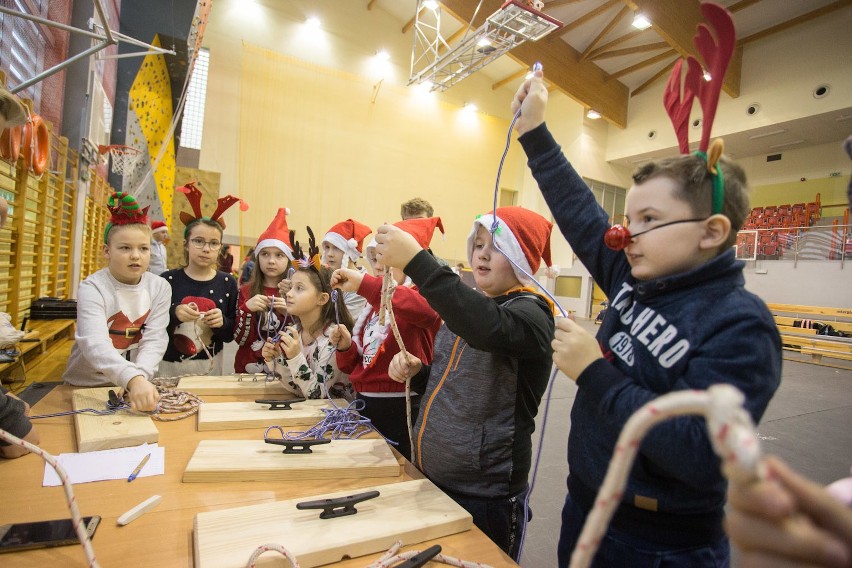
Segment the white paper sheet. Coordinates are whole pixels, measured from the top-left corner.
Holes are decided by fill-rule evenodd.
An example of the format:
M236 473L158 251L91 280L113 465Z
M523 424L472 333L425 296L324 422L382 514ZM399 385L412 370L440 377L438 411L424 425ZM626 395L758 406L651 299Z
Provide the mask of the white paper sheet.
M106 480L126 479L148 453L152 455L136 478L140 478L164 474L164 447L160 447L156 444L143 444L139 446L80 453L70 453L60 454L57 458L60 464L66 471L72 484L83 483ZM53 468L45 462L43 486L56 486L61 485L61 480Z

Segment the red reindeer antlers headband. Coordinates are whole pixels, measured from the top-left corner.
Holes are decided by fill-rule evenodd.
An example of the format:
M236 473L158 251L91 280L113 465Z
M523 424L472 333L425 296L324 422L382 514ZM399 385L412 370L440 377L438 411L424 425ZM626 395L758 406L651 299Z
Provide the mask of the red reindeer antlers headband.
M723 143L719 138L710 146L710 135L725 74L736 46L736 34L731 14L723 7L710 3L701 3L701 11L708 23L698 25L694 43L705 62L710 76L709 81L705 81L703 70L697 59L691 56L687 58L687 72L683 82L683 92L681 96L681 81L682 59L675 64L664 94L664 105L674 127L681 153L689 154L688 127L689 117L694 98L698 97L703 113L702 135L697 154L707 161L708 170L713 176L713 215L721 212L724 199L724 184L721 169L716 167L723 150Z
M217 207L213 214L208 218L203 216L201 205L202 193L195 185L197 181L191 181L182 186L175 189L182 193L184 193L193 211L194 216L181 210L179 217L186 227L184 234L185 238L189 227L192 223L201 219L208 219L215 222L224 230L226 226L224 220L220 219L221 215L237 202L240 202L240 210L244 211L248 210L248 204L241 199L230 195L217 199Z

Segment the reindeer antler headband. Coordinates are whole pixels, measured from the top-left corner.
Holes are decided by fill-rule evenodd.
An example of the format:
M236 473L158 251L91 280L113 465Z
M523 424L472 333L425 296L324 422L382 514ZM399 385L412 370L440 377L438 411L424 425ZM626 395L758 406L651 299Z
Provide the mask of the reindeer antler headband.
M314 234L310 226L306 227L309 236L308 243L308 250L306 255L298 241L294 241L294 255L295 261L302 269L312 268L318 272L321 266L321 263L319 251Z
M681 96L682 60L678 60L673 69L664 94L664 105L673 125L682 154L689 154L688 127L689 117L694 98L698 97L703 113L703 124L701 140L696 154L705 159L709 173L713 176L713 197L712 214L721 213L724 200L724 183L722 169L716 166L724 148L722 140L717 138L710 145L710 135L725 74L736 46L736 34L731 14L723 7L710 3L701 3L701 10L707 22L698 25L694 43L705 62L711 79L705 82L702 66L692 55L687 58L687 71L683 83L683 92Z
M141 208L134 197L124 192L116 192L109 197L107 207L111 214L110 220L107 224L104 234L104 243L108 244L107 238L111 227L130 224L141 224L148 225L149 220L147 215L149 207Z
M248 204L242 199L229 195L222 197L217 200L217 207L213 214L209 217L204 217L201 207L202 192L195 185L197 181L191 181L182 186L175 189L182 193L184 193L193 211L194 216L181 210L179 217L186 227L184 233L184 239L186 237L189 227L193 222L203 219L207 219L215 222L224 230L226 226L224 220L220 218L223 213L236 203L239 202L241 211L248 211Z

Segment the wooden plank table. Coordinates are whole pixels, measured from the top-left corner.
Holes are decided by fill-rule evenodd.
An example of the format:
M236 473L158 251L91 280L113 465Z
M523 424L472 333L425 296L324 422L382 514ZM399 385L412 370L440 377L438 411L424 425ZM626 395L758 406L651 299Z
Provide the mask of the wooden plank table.
M101 515L102 521L93 540L96 557L104 568L117 566L152 567L184 567L193 565L193 523L197 513L285 500L422 478L422 474L402 458L402 474L395 478L377 478L267 482L181 483L181 477L200 440L235 440L262 437L263 429L197 432L195 418L173 422L156 422L160 435L159 444L165 448L165 475L140 478L131 483L117 480L75 485L74 490L82 515ZM0 485L3 491L0 524L70 518L62 487L42 487L44 463L38 456L28 455L17 460L0 460ZM402 548L423 549L439 543L446 554L499 567L518 566L475 527L470 531ZM0 555L0 564L5 568L39 566L86 566L82 547L76 545ZM77 451L72 417L66 416L35 421L41 437L41 447L54 455ZM71 389L65 385L55 389L34 407L34 414L43 414L71 409ZM125 527L116 526L117 517L154 494L163 496L158 506ZM330 565L342 568L364 567L382 555L374 554ZM204 396L210 403L254 400L250 397Z

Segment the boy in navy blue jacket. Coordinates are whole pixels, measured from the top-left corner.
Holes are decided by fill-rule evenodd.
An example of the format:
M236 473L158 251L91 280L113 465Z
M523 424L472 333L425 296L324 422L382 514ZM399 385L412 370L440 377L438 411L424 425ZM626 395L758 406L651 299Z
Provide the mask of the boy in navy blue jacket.
M634 185L627 194L626 215L633 237L626 238L624 252L608 249L603 237L610 227L606 213L569 163L543 122L547 95L540 70L518 90L513 107L523 109L516 126L531 169L562 233L610 300L609 311L595 339L572 321L560 318L553 343L555 363L579 386L572 410L568 447L569 479L559 546L559 566L566 566L606 472L618 436L628 418L646 402L671 391L706 388L720 382L732 384L745 393L747 409L757 423L780 382L782 344L772 317L763 301L744 289L743 263L736 260L732 245L749 209L743 170L723 158L718 165L724 174L724 198L719 213L713 214L714 186L705 158L691 154L643 165L634 175ZM726 484L702 418L682 417L656 426L644 439L619 506L596 557L594 566L729 566L729 545L722 528Z

